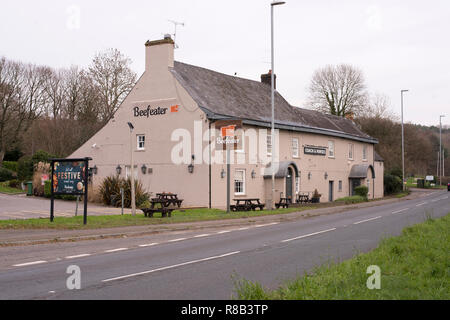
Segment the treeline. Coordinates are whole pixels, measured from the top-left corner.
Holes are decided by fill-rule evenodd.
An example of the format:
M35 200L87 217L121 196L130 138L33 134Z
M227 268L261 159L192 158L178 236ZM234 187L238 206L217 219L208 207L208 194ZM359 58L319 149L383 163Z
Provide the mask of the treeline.
M86 141L112 117L122 101L134 85L136 81L136 75L130 68L131 61L116 49L110 49L96 55L89 66L85 68L74 66L67 69L55 69L45 66L39 66L0 58L0 167L6 155L6 160L15 160L24 155L32 155L38 150L44 150L51 154L61 157L67 156Z
M405 176L421 175L437 175L439 143L439 129L432 127L407 123L404 126L405 150ZM375 146L375 150L383 157L386 171L396 171L401 170L402 166L401 131L401 123L386 117L373 116L369 117L361 117L354 119L364 132L379 140L379 144ZM445 176L450 175L449 147L450 147L450 129L442 129L442 143L444 148L445 168Z

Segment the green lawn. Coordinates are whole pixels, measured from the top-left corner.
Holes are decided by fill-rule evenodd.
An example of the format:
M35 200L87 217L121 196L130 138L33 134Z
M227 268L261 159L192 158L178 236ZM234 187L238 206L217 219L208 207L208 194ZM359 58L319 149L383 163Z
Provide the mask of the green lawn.
M160 218L161 214L156 212L152 218L145 217L141 211L137 210L136 216L132 216L131 214L117 215L88 216L88 222L86 226L83 225L83 215L75 217L56 217L52 224L48 218L32 219L0 220L0 229L91 229L145 225L160 224L168 224L184 222L188 222L229 219L246 218L258 216L283 214L302 211L314 208L313 206L304 206L306 207L279 209L271 211L270 210L243 212L235 212L227 213L223 210L213 209L189 209L182 211L176 210L172 212L172 217L168 218Z
M15 194L25 193L26 192L20 189L12 188L8 186L8 182L0 182L0 193Z
M423 299L450 299L450 213L445 217L435 220L429 218L423 223L404 229L401 236L390 238L383 240L377 248L369 253L357 255L353 258L339 264L332 263L319 267L311 275L305 275L289 281L276 290L269 290L256 283L241 279L236 281L237 298L249 300L258 299L292 299L296 300L305 299ZM369 290L366 285L367 280L370 275L365 272L370 265L378 265L381 270L381 288Z

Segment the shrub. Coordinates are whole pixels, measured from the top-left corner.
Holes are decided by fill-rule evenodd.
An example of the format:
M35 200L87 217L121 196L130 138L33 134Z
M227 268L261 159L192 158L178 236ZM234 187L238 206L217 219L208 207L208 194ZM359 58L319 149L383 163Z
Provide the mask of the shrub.
M18 168L18 164L17 161L3 161L2 163L2 167L10 170L14 172L17 172Z
M367 198L359 195L354 195L356 196L352 196L340 198L334 201L337 202L344 202L345 204L349 204L365 202L367 201Z
M362 197L367 198L368 192L368 188L367 186L361 185L362 186L355 187L354 192L356 193L354 194Z
M14 174L11 170L1 167L0 168L0 182L5 181L6 181L10 180L14 178Z
M32 158L33 165L35 165L39 163L39 162L50 163L50 161L49 159L53 158L57 158L57 156L50 154L42 150L38 150L32 157Z
M131 178L125 179L120 177L116 175L117 176L110 176L104 179L99 189L102 201L105 205L111 205L117 207L121 207L121 199L120 188L124 188L124 207L131 208ZM139 207L150 199L150 194L144 191L143 184L139 181L135 179L135 198L136 206Z
M394 168L390 170L389 174L395 176L399 177L401 179L403 174L402 171L402 169L398 168Z
M385 173L384 176L384 194L387 195L394 194L399 192L402 191L402 179L397 176L391 174Z
M8 183L9 187L19 189L21 189L21 182L19 180L15 179L8 181Z
M44 196L48 198L52 197L51 196L51 180L46 180L44 183Z
M33 173L33 164L32 160L30 156L25 156L21 158L20 158L17 165L17 171L18 179L23 181L27 180L27 181L32 179Z

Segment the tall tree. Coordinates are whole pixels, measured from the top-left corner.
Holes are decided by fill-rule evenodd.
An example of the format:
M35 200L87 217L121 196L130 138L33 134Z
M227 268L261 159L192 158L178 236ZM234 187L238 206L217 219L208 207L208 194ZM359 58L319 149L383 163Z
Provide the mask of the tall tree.
M123 55L118 49L110 49L95 56L91 65L89 68L89 73L98 89L102 100L101 120L105 123L111 119L120 104L135 84L136 80L136 74L130 69L131 60Z
M309 106L314 109L322 112L344 117L356 115L362 111L367 105L367 94L363 74L361 70L350 65L345 64L341 64L336 66L329 65L314 72L309 88Z

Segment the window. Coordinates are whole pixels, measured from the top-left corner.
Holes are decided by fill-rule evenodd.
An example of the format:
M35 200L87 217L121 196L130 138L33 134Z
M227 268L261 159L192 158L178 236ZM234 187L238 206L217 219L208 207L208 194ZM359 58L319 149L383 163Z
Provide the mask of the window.
M137 150L145 150L145 135L137 135Z
M342 192L342 182L343 181L339 180L338 186L339 190L338 188L339 192Z
M294 158L298 158L299 156L299 142L298 138L292 138L292 154Z
M268 134L267 137L267 153L268 155L272 155L272 138L271 134Z
M353 145L351 142L349 145L349 149L348 158L352 160L353 160Z
M334 158L335 157L334 146L334 141L328 141L328 153L329 151L328 155L330 158Z
M235 171L234 186L235 194L237 195L241 195L245 194L245 170L237 170Z
M367 160L367 147L365 144L363 147L363 160Z

